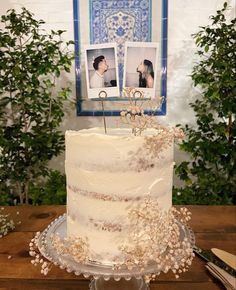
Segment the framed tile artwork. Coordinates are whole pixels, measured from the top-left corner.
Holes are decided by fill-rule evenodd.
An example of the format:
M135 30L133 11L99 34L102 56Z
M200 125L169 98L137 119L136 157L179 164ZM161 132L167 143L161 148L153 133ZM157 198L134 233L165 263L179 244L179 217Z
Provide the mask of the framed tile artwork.
M127 94L124 93L124 88L129 88L133 95L138 101L141 97L146 114L161 115L166 115L167 95L167 31L168 9L168 0L73 0L75 51L76 95L77 99L77 115L80 116L119 116L121 111L127 103ZM101 96L103 99L103 111L101 108Z

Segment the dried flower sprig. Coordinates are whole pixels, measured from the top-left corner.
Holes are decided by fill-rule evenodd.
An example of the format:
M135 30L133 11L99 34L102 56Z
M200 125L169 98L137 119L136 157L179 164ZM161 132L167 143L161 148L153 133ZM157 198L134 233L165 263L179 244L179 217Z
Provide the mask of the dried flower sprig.
M156 133L151 136L145 136L143 145L136 151L130 151L129 154L130 155L129 162L129 166L134 170L141 171L147 170L153 168L157 164L158 160L161 156L161 153L171 145L175 139L180 140L184 138L184 134L182 130L178 128L171 128L160 124L156 124L153 128L156 129Z
M11 231L15 229L16 225L21 223L22 222L18 220L14 222L14 221L10 216L10 214L7 214L3 213L5 209L3 206L0 210L0 238L4 237L5 236ZM17 215L19 215L19 212L17 212Z
M130 155L129 166L134 169L138 171L143 170L147 170L155 166L155 162L160 156L161 152L163 151L171 145L173 141L181 141L184 137L184 132L179 127L173 128L169 127L158 123L157 118L152 115L146 115L143 108L144 100L144 95L142 91L138 91L134 88L124 88L124 96L128 98L129 102L129 106L124 110L120 112L121 118L121 123L130 126L132 129L132 133L136 136L141 135L143 131L149 128L153 130L153 136L145 136L144 140L144 144L135 152L130 151L129 154ZM156 103L156 107L151 106L153 113L159 108Z
M59 235L55 234L51 236L52 246L57 253L59 258L62 256L69 256L73 258L77 262L82 262L84 263L88 261L89 257L89 249L87 239L86 241L81 238L66 238L62 239ZM35 266L41 265L41 272L43 275L47 275L53 266L53 262L45 259L42 255L39 250L39 241L41 233L37 232L34 238L30 240L29 247L29 255L34 258L30 262ZM46 247L46 244L43 244L42 247ZM46 243L46 241L43 242Z
M183 131L179 128L170 128L162 125L158 123L157 119L154 115L157 110L161 107L163 101L163 97L159 97L159 103L157 100L153 100L149 101L150 107L150 111L154 113L149 115L145 114L143 106L148 100L144 98L144 94L143 92L131 87L132 88L124 88L123 93L124 97L128 98L129 104L124 110L122 110L120 114L121 118L121 123L130 126L134 135L141 135L143 131L149 128L156 129L157 131L157 135L161 134L161 139L166 139L167 136L169 140L181 140L185 137Z
M31 240L29 244L29 255L34 258L31 261L32 265L36 266L40 265L41 267L41 274L46 275L47 275L50 270L51 270L53 263L45 259L39 251L39 247L38 249L39 244L40 232L37 232L34 238L32 239Z
M153 127L156 122L155 118L151 115L146 115L145 116L143 107L144 101L145 101L143 92L138 90L134 88L124 88L123 93L124 97L128 98L129 103L128 107L120 113L122 123L128 125L132 128L132 132L135 136L137 135L141 135L141 134L145 129L149 128L153 128Z
M58 255L59 256L68 256L72 257L75 261L80 263L84 263L88 262L89 258L89 248L88 241L87 239L77 238L73 238L71 237L62 239L59 235L53 235L51 236L52 244Z
M119 262L114 264L114 269L119 269L124 266L131 270L135 268L139 270L142 273L147 266L151 263L155 263L156 267L156 271L154 273L144 276L147 282L159 275L162 270L165 274L170 270L174 273L176 278L179 278L180 274L187 271L192 262L194 255L191 242L185 236L183 240L180 237L180 222L182 226L187 224L190 219L190 212L185 208L181 209L178 211L174 208L172 208L168 211L161 210L157 201L149 196L146 198L145 202L139 204L129 211L129 215L130 223L129 234L123 245L120 249L124 257L124 263Z

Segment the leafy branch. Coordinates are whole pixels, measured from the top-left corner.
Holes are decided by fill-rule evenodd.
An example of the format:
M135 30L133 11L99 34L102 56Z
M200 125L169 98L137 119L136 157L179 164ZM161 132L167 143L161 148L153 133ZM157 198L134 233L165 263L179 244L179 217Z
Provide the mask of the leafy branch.
M58 128L63 119L64 114L63 105L70 93L70 87L60 88L59 77L64 73L69 72L73 57L69 47L74 42L70 41L64 43L62 39L63 30L53 31L46 33L41 27L44 21L34 19L32 14L23 7L21 13L17 14L14 9L8 10L6 15L1 16L1 21L4 28L0 30L0 145L0 194L8 193L18 198L21 203L29 203L29 194L30 183L35 183L41 178L47 177L49 173L47 166L48 161L59 154L64 150L64 137Z
M236 203L236 153L235 149L236 139L236 122L235 118L236 108L236 29L236 18L230 20L226 19L225 13L228 8L226 1L223 8L217 11L215 15L210 17L212 23L208 26L200 27L200 31L193 35L198 49L197 54L200 60L194 67L191 75L194 85L200 87L202 91L201 96L195 102L190 104L194 111L196 116L196 127L192 127L185 125L183 129L187 138L180 146L182 150L190 154L192 161L184 161L176 166L176 173L184 183L184 187L174 189L178 196L175 196L175 202L180 203L192 203L193 201L200 204L211 203L219 204L222 203Z

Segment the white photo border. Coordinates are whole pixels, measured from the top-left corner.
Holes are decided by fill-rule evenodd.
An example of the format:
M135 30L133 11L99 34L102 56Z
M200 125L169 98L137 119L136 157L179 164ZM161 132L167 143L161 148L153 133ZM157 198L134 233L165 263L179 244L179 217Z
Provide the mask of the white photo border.
M154 83L153 88L149 88L131 87L135 90L132 91L136 92L139 91L143 93L143 97L148 99L152 98L151 99L155 98L156 94L157 76L159 48L160 44L157 42L126 42L125 45L124 65L123 78L123 88L130 88L126 86L126 80L127 66L128 48L132 47L137 48L155 48L156 50L155 56L154 71Z
M102 44L98 44L86 45L84 46L85 62L86 82L88 99L97 99L101 98L101 92L108 98L115 98L120 97L119 80L118 66L117 51L117 44L115 43L106 43ZM90 88L89 78L88 61L87 55L87 51L92 50L105 49L107 48L112 48L114 49L115 61L116 84L116 86L114 87L92 88Z

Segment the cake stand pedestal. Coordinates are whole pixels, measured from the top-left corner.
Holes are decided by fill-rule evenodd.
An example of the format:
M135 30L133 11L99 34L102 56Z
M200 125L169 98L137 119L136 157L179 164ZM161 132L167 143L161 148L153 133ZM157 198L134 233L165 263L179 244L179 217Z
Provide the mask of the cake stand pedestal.
M110 279L107 281L102 277L101 277L97 279L92 279L91 283L90 284L90 290L136 290L149 290L149 288L148 284L146 284L143 278L137 279L133 277L129 280L126 280L123 278L118 281L113 280L115 279Z
M121 290L148 290L149 286L144 279L145 276L153 273L160 274L165 269L160 269L158 273L157 272L157 264L153 263L149 265L141 272L137 269L128 270L127 268L116 269L115 271L111 265L106 265L94 262L82 263L76 262L71 255L59 255L52 244L51 237L56 234L62 239L66 238L66 213L53 221L40 235L38 243L38 248L41 254L55 265L60 267L62 269L66 269L67 272L72 272L76 275L82 275L86 278L90 278L90 290ZM185 226L179 222L180 236L180 240L187 239L193 246L195 242L194 234L191 229ZM178 257L181 259L184 257Z

